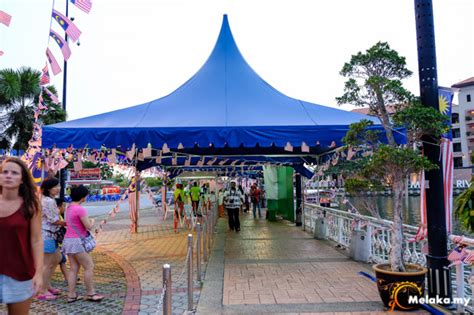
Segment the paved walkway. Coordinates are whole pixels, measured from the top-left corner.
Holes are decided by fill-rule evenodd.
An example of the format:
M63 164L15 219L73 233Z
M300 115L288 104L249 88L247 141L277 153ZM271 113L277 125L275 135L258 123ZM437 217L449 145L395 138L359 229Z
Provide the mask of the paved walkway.
M377 314L385 311L377 291L376 285L366 278L358 275L359 271L372 272L369 265L352 261L328 242L314 240L311 235L285 221L271 222L263 220L254 220L251 215L244 214L242 220L242 229L240 233L230 232L224 219L219 220L214 248L211 255L199 305L196 314L309 314L350 314L354 311L358 314Z

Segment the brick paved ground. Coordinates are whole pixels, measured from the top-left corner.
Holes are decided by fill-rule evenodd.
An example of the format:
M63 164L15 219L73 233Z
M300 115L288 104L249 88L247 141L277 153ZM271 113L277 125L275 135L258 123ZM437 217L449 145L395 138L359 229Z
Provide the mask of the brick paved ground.
M242 217L242 229L240 233L229 232L225 220L219 220L215 245L211 256L199 304L197 310L197 314L373 314L384 313L385 310L377 292L376 285L358 274L359 270L372 273L369 265L352 261L342 252L329 243L313 239L310 234L284 221L270 222L263 220L254 220L250 214Z

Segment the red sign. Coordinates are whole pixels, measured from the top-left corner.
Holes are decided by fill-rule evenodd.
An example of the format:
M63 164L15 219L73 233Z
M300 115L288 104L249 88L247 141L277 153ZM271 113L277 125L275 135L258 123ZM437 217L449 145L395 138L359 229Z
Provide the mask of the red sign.
M99 180L101 179L100 174L100 168L89 168L87 169L83 169L77 172L72 169L69 170L70 178L70 180Z

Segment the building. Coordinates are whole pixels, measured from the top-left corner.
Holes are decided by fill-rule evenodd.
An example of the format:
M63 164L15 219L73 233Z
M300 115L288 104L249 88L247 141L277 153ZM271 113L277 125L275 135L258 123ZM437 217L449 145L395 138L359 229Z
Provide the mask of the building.
M453 145L454 166L455 168L472 166L471 158L474 148L474 77L467 79L451 86L456 93L457 91L458 99L458 105L453 104L452 119Z

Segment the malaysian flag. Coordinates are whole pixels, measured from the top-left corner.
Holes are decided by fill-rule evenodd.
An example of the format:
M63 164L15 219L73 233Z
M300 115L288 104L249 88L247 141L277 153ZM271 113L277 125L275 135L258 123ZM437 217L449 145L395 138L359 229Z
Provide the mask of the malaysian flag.
M0 23L1 23L7 26L7 28L10 24L11 20L11 16L5 12L0 10Z
M58 63L53 55L49 49L48 47L46 50L46 55L49 62L51 66L53 74L56 75L60 73L61 71L61 69Z
M89 13L92 7L92 2L89 0L70 0L74 5L86 13Z
M451 89L445 88L440 88L438 93L439 95L439 109L441 113L448 116L449 118L447 122L449 126L448 132L442 136L441 143L441 148L443 171L444 196L445 204L446 228L449 235L452 231L452 219L453 197L453 174L454 170L453 157L452 130L451 129L452 105L453 93Z
M40 85L45 85L50 83L50 77L47 63L46 63L44 68L42 69L42 73L40 81Z
M68 60L71 54L71 51L68 44L67 43L63 38L54 31L51 28L50 33L50 37L52 37L59 46L62 52L63 56L66 62Z
M42 170L43 166L42 161L42 153L40 152L36 152L30 165L30 170L34 181L38 186L41 185L42 179Z
M52 16L59 24L64 30L69 37L75 42L80 38L81 32L73 22L67 17L63 15L59 12L53 9L52 14Z
M51 99L55 104L59 104L60 102L56 95L49 90L48 88L44 88L44 91L48 94Z

